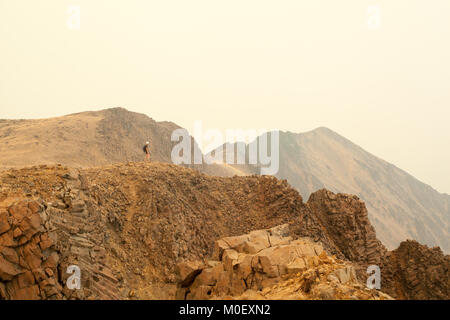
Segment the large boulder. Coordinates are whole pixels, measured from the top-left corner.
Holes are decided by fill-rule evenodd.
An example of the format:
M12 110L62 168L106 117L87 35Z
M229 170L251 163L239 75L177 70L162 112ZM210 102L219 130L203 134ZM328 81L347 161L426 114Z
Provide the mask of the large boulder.
M294 240L289 234L287 225L281 225L274 228L254 231L240 236L223 238L216 241L214 257L220 257L216 260L211 260L205 265L200 262L184 262L179 264L178 268L184 271L184 276L180 279L177 295L177 299L392 299L391 297L375 290L367 289L358 281L354 267L351 263L340 260L333 256L329 256L320 243L307 238L299 238Z

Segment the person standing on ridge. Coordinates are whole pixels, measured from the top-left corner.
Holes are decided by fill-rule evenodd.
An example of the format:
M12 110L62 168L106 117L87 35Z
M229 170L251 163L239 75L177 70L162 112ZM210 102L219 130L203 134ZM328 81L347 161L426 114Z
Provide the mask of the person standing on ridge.
M147 141L145 147L144 145L143 150L146 155L146 161L150 161L150 154L149 141Z

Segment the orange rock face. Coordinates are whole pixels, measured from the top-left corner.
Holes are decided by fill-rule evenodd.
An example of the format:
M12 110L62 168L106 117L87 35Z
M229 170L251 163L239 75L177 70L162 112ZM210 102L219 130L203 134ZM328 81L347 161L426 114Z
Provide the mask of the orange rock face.
M39 203L32 201L22 201L4 210L0 210L0 219L1 223L0 230L0 298L5 299L58 299L62 298L61 292L62 288L58 281L57 263L52 263L52 255L58 255L54 249L53 243L48 234L48 230L45 229L41 215L44 209Z

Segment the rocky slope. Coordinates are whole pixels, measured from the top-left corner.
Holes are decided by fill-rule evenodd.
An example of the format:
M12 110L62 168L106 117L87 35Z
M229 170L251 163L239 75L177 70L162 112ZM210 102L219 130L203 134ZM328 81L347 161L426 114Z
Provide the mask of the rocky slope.
M62 164L77 167L90 167L119 162L136 161L144 160L142 148L147 140L151 141L150 149L154 161L170 162L170 156L172 148L171 134L178 126L169 122L157 122L145 115L127 111L122 108L113 108L100 111L78 113L56 118L29 120L0 120L0 166L7 167L20 167L29 165L52 164Z
M301 197L284 182L268 177L219 178L205 176L193 170L166 164L131 163L127 165L115 165L107 167L76 170L60 166L52 167L44 166L6 171L1 174L0 205L3 214L8 220L14 212L15 203L25 200L37 201L48 220L39 222L52 232L59 255L59 261L68 262L58 265L58 283L63 287L66 267L70 264L79 265L83 275L83 290L74 292L78 298L126 298L130 296L142 298L169 298L175 295L175 266L177 261L184 259L199 259L209 254L214 240L223 236L245 233L255 228L264 228L296 220L296 216L304 206ZM9 241L14 234L11 226L0 235ZM42 260L45 254L37 250L35 259ZM15 248L15 243L5 242L5 246ZM13 274L0 280L10 282ZM72 292L59 292L69 298ZM315 230L302 230L312 234ZM17 297L8 293L7 298Z
M213 254L215 241L223 237L238 236L256 230L267 229L286 224L283 233L295 240L306 238L322 247L329 257L353 264L356 274L359 278L367 265L379 261L381 266L393 274L406 274L406 281L388 276L385 292L393 297L408 298L419 297L415 288L426 288L423 298L449 297L448 286L429 281L430 277L448 284L448 257L437 250L422 246L409 250L429 258L414 264L417 268L398 262L412 254L399 249L389 255L377 239L368 219L364 204L354 196L332 193L325 190L319 191L304 203L299 193L285 182L269 176L259 176L224 178L207 176L191 169L160 163L127 163L87 169L73 169L62 166L42 166L8 170L0 173L0 294L2 298L80 298L85 299L174 298L177 290L176 265L184 261L203 261ZM80 266L82 290L69 290L66 285L68 265ZM424 271L424 276L410 276L416 269Z

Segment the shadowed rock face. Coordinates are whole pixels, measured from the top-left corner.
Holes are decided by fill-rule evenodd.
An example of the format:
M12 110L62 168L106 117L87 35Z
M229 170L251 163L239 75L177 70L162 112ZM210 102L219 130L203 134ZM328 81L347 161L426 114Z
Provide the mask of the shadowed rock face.
M377 238L375 231L368 219L367 209L364 204L356 195L335 194L327 190L323 189L312 194L307 203L308 206L324 227L326 233L348 260L368 265L373 264L379 265L383 256L387 250Z
M382 285L385 289L385 291L401 299L444 299L448 300L450 297L450 255L444 255L439 247L430 248L415 241L405 241L400 244L400 247L388 253L383 259L382 280Z
M98 112L103 117L98 123L96 130L96 136L98 148L102 155L105 163L114 163L130 161L139 161L143 159L143 153L142 148L146 141L150 139L150 151L153 161L159 161L171 163L171 153L172 149L175 144L171 140L171 135L174 130L181 127L169 122L157 122L145 115L128 111L122 108L114 108Z
M130 298L169 299L176 297L176 265L183 261L203 260L216 253L214 242L218 239L246 234L252 231L286 225L284 234L293 239L308 238L311 243L319 243L328 255L335 255L337 259L352 263L357 273L367 265L379 261L394 274L396 265L384 254L385 250L376 239L363 203L353 196L333 193L321 189L304 204L298 192L284 181L268 176L259 176L224 178L207 176L191 169L160 163L128 163L96 168L76 170L61 166L43 166L9 170L0 173L0 286L2 298L27 298L126 299ZM81 267L82 290L69 290L65 284L68 278L67 267L72 264ZM415 294L411 288L391 277L387 277L393 297L413 298ZM448 295L448 287L440 287L441 293L434 292L438 287L427 284L427 277L418 277L418 286L427 287L425 298ZM411 273L409 265L405 264L400 270ZM440 266L443 258L429 266ZM249 253L260 248L245 248ZM421 266L429 267L426 259ZM440 270L436 277L444 277ZM34 269L43 269L44 274Z

